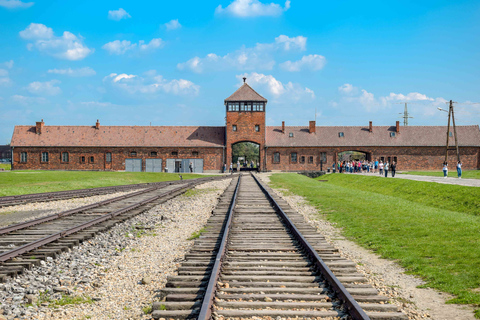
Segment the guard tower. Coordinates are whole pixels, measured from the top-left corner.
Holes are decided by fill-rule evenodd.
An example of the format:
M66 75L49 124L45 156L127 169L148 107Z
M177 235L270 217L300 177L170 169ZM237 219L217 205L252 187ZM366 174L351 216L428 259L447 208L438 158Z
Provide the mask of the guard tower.
M237 143L242 142L252 142L259 145L259 162L261 171L265 170L265 115L267 100L259 94L246 83L246 78L243 78L244 82L243 85L224 101L226 109L226 162L228 167L232 161L232 146Z

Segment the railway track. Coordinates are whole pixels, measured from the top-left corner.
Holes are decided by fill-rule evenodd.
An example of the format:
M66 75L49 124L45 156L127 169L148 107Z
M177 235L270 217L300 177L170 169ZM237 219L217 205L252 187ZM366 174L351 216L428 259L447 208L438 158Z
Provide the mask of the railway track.
M132 193L75 209L9 226L0 229L0 281L4 281L8 277L23 273L24 269L37 265L48 257L53 257L102 231L106 230L119 222L126 220L174 197L199 184L219 178L204 178L183 181L179 183L157 185Z
M326 319L407 319L406 315L398 311L397 307L388 303L388 298L379 294L356 269L354 263L340 256L335 248L325 241L324 237L305 222L302 216L290 208L286 202L273 194L269 188L264 186L253 176L244 176L236 178L223 194L217 207L207 223L206 230L188 253L178 271L178 275L169 277L165 288L161 290L159 302L154 302L152 317L156 319L227 319L260 317L266 319L281 318Z
M17 205L32 202L44 202L75 198L87 197L112 193L128 191L132 190L149 188L159 186L163 186L182 183L182 181L162 181L164 182L147 183L115 186L72 190L53 192L29 194L22 195L6 196L0 197L0 208L3 207ZM209 179L207 178L198 178L201 179Z

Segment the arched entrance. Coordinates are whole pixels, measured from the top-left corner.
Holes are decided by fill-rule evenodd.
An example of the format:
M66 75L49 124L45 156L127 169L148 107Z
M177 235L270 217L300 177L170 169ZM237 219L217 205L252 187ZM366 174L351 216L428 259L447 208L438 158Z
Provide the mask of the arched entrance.
M232 161L234 170L239 171L247 171L258 170L261 164L260 153L260 145L253 142L246 141L242 142L238 142L232 145Z
M343 162L344 161L365 161L363 160L371 161L371 153L355 150L352 150L348 151L343 151L338 153L337 156L337 161Z

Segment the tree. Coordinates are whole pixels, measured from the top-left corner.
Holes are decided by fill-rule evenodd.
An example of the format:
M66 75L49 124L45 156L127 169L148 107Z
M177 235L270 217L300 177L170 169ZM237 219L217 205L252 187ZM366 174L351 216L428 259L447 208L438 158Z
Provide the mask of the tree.
M260 161L259 160L259 145L251 142L239 142L241 143L237 143L232 146L232 159L235 164L237 162L239 157L244 157L245 161L245 162L249 163L253 160L255 164Z

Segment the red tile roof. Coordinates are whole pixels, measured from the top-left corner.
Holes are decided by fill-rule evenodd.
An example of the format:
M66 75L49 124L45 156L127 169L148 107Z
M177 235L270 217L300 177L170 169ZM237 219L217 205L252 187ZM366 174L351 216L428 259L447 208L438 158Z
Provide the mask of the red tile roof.
M36 126L15 126L13 135L11 145L15 147L26 146L57 146L82 147L86 146L95 147L121 147L138 146L161 147L173 146L178 147L223 147L225 142L225 127L183 126L100 126L99 130L92 126L45 126L42 130L42 134L36 134Z
M395 137L391 137L390 133L395 132L396 126L374 126L372 132L369 132L368 127L352 126L337 126L333 127L319 126L316 127L316 133L309 133L309 127L291 126L285 127L285 132L283 135L281 126L270 126L266 128L266 145L270 147L276 146L289 147L315 147L319 146L326 147L330 147L393 146L397 147L404 146L445 146L447 126L400 126L400 132ZM478 125L470 126L457 126L457 133L459 146L480 146L480 131ZM454 137L450 137L449 144L454 147ZM339 137L340 132L344 132L344 137ZM293 137L289 137L289 133L293 133Z
M227 102L248 101L252 101L267 102L267 99L266 99L259 94L252 88L246 83L244 83L241 87L234 92L231 96L224 100Z

